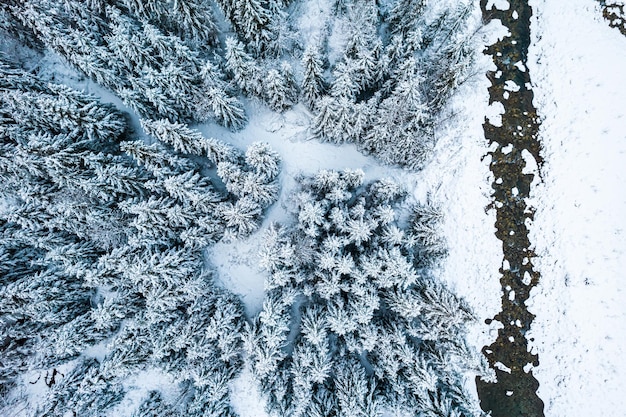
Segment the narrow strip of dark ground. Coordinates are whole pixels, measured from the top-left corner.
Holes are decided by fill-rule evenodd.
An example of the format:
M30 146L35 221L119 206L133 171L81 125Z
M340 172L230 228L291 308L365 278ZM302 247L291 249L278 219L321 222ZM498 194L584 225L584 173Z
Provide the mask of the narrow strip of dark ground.
M483 410L490 411L494 417L543 416L543 403L536 393L539 385L528 365L539 366L538 355L528 352L528 341L525 336L534 317L527 309L525 304L531 289L539 282L539 273L533 269L534 253L529 249L531 245L528 236L527 220L533 218L533 209L527 206L525 200L529 195L534 175L523 173L526 163L522 153L525 149L541 166L540 147L537 137L539 123L534 106L529 74L526 65L528 48L530 41L530 19L532 11L526 0L509 0L509 10L487 9L487 0L480 0L484 21L499 20L510 30L510 34L487 48L485 52L493 58L498 71L490 71L487 75L493 85L489 88L490 103L496 101L503 104L505 111L502 117L502 127L497 127L486 121L484 125L485 137L490 142L499 145L492 153L490 168L494 175L493 190L493 206L496 210L496 235L503 243L504 260L500 280L503 289L502 310L493 320L500 322L502 326L494 343L483 348L483 352L496 373L498 382L491 384L477 379L478 392Z

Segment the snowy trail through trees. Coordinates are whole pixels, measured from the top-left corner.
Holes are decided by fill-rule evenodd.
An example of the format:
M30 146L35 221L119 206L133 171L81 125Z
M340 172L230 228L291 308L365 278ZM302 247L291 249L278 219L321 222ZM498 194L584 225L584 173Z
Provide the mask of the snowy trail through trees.
M498 71L488 71L488 77L492 83L490 89L490 103L499 102L505 107L501 125L496 125L487 120L484 125L485 137L491 144L496 143L497 147L491 154L492 160L490 168L494 175L493 199L497 214L496 235L503 243L504 256L500 281L503 289L502 310L493 320L502 324L495 342L483 349L498 378L497 384L476 380L482 408L491 412L494 417L543 416L543 403L536 393L539 384L532 374L532 367L539 365L538 356L528 351L528 341L525 336L534 317L527 309L525 302L528 298L530 291L539 282L539 274L534 270L532 260L534 256L528 236L528 221L532 221L534 211L526 202L534 176L525 171L528 162L541 165L540 145L537 139L538 123L534 106L529 73L526 66L528 48L530 41L529 30L532 11L526 0L513 0L499 9L491 2L481 0L481 7L486 21L499 20L511 32L487 48L485 53L492 56Z

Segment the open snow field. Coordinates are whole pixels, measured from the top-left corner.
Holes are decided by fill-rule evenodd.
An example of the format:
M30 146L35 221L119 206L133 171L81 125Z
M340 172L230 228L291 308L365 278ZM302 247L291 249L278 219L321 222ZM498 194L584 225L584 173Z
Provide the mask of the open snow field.
M536 106L542 120L540 134L545 162L541 179L532 188L533 197L531 203L537 210L530 237L537 253L536 266L543 277L530 300L529 310L536 315L531 331L541 364L533 371L540 384L538 393L545 404L545 415L560 417L571 416L619 416L625 414L626 404L622 384L626 376L626 304L624 300L624 272L626 268L626 82L626 37L603 20L599 4L595 1L575 0L565 3L540 0L532 0L534 14L529 61Z

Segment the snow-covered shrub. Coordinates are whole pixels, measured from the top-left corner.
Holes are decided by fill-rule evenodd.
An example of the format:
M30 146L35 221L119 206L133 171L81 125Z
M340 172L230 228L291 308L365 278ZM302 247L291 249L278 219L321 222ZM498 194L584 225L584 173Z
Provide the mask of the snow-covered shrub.
M267 295L262 311L247 330L245 344L252 363L252 369L268 401L268 411L274 416L380 415L385 410L401 415L448 415L471 416L482 414L474 397L465 390L465 380L469 374L483 372L484 366L479 353L469 349L465 342L465 325L474 319L467 305L420 267L425 252L437 256L426 248L429 244L399 222L397 206L404 198L401 189L391 181L378 181L364 186L362 171L323 171L312 178L305 178L295 198L297 209L297 225L290 229L276 226L269 229L260 256L262 266L269 274L265 283Z

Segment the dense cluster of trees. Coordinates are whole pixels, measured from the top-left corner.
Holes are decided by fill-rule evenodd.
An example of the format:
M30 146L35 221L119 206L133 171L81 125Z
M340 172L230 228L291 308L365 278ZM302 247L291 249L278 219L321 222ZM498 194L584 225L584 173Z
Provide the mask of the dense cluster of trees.
M375 1L346 1L338 11L347 39L342 57L327 68L333 73L325 93L321 51L310 49L304 54L303 100L315 113L314 132L320 139L337 143L356 143L364 152L374 154L386 163L400 165L415 169L421 168L428 159L434 144L434 124L447 100L468 74L472 64L472 53L470 47L472 26L470 20L473 2L461 2L456 9L441 9L438 4L419 0L398 0L390 10L381 10Z
M114 1L96 0L86 2L74 0L48 0L44 1L11 1L0 4L3 14L13 23L8 29L22 34L22 26L33 31L41 43L63 56L68 62L98 83L116 92L126 104L144 117L160 116L175 122L214 120L223 125L235 130L242 128L247 120L242 103L235 97L219 66L210 59L209 48L216 43L216 27L207 3L199 0L174 1L166 0L141 1L127 0Z
M79 358L79 364L52 391L39 412L43 415L63 415L67 410L82 416L97 415L123 398L121 381L132 372L149 367L158 367L197 394L192 403L197 410L186 415L201 415L208 406L220 411L229 409L226 385L241 364L241 331L245 320L240 300L214 285L212 276L204 270L202 249L219 239L241 237L257 229L264 209L274 202L278 192L276 178L280 170L279 156L263 143L252 144L245 154L222 142L205 138L184 125L164 120L143 120L144 130L159 141L151 145L130 138L126 120L113 106L101 104L94 98L63 86L42 83L36 78L3 62L0 66L0 174L4 183L0 191L0 318L2 322L0 381L3 396L11 390L20 374L33 369L51 369ZM107 344L107 353L102 363L81 357L83 350L101 342ZM222 181L218 188L201 171L213 166ZM205 390L215 392L220 387L223 396L205 395Z
M0 15L6 18L1 27L28 42L42 44L59 53L70 63L100 84L115 91L128 105L144 117L158 116L177 122L214 120L234 130L242 128L247 120L243 106L236 96L237 91L263 101L275 111L284 111L300 101L314 111L313 132L319 139L336 143L355 142L362 151L376 155L384 162L419 169L427 161L434 145L434 124L450 96L469 74L472 64L473 2L462 1L455 7L444 7L421 0L399 0L385 7L374 0L344 0L336 2L334 22L323 39L299 39L288 16L291 2L284 0L215 0L234 32L228 39L221 39L213 7L208 0L92 0L85 2L75 0L13 1L0 3ZM347 40L340 47L340 58L328 63L328 43L331 27ZM293 62L292 56L301 56L300 62Z
M403 191L389 180L364 184L361 171L324 171L311 178L303 178L294 202L297 216L292 225L269 227L260 258L267 275L265 303L259 317L247 318L239 298L217 285L202 253L207 246L248 236L259 229L265 212L279 197L280 156L266 143L254 143L244 151L188 127L195 122L215 122L236 131L247 123L242 96L261 101L278 113L301 103L313 113L312 130L319 139L336 143L353 143L387 163L419 168L426 162L434 143L434 124L442 108L470 68L470 1L451 8L420 0L336 0L323 39L300 39L291 16L305 0L7 0L0 2L0 32L37 51L48 47L93 81L117 94L139 117L142 133L130 130L127 115L87 94L41 79L0 57L0 382L0 411L14 407L29 371L50 374L47 392L27 414L51 416L112 416L127 394L127 379L148 368L162 372L178 385L180 397L172 404L152 390L131 415L232 417L228 385L247 357L273 416L378 416L384 410L400 415L480 415L464 386L466 373L485 373L484 364L465 342L465 325L474 318L465 303L429 275L429 268L446 250L436 226L440 215L432 206L417 206L410 215L398 208L405 205ZM328 42L336 30L344 42Z
M440 283L429 277L425 268L441 250L441 242L432 236L437 216L432 207L417 207L410 223L403 228L396 208L403 198L400 188L390 181L378 181L364 186L362 171L323 171L314 177L302 179L302 187L296 197L297 220L293 228L273 227L267 233L260 261L269 274L265 284L266 296L262 311L246 331L245 346L252 362L253 371L268 401L268 412L273 416L379 416L383 410L391 410L393 415L472 416L482 414L477 404L465 389L464 376L471 372L486 374L486 363L464 343L464 327L473 317L466 304Z

